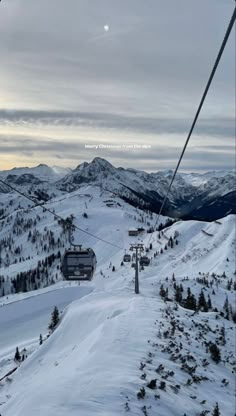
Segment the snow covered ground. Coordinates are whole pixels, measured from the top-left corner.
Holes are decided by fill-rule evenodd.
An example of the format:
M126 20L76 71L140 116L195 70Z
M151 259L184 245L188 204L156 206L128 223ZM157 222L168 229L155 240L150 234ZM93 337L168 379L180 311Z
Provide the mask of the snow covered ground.
M4 366L1 366L1 361L12 358L14 357L16 346L21 350L36 343L38 345L39 334L45 335L48 331L48 327L53 309L56 305L60 311L63 311L66 306L72 302L86 295L91 292L91 288L87 287L82 287L78 286L67 287L53 290L17 301L5 305L1 307L0 320L1 335L0 342L0 379L6 372Z
M179 221L161 233L145 234L138 237L129 237L127 231L131 227L155 223L146 213L144 224L140 223L141 212L117 199L118 204L108 208L105 201L112 196L98 192L91 195L88 187L84 192L84 198L70 194L62 202L50 205L63 217L75 213L78 226L120 247L110 246L83 233L75 233L75 239L94 248L98 258L98 266L93 282L70 288L66 287L51 291L45 288L41 295L28 298L29 294L8 296L2 299L2 303L9 302L20 295L21 301L0 306L0 321L8 340L2 341L0 354L13 351L17 342L35 342L30 355L20 366L16 372L0 382L0 413L4 416L79 416L115 416L126 414L156 416L201 416L212 413L215 403L219 403L221 415L234 416L235 335L235 325L231 319L225 319L223 311L226 295L230 305L234 305L235 293L232 286L228 288L230 279L234 279L235 265L235 216L231 215L217 222L209 223L190 221ZM140 272L140 295L134 295L134 270L129 263L121 265L124 249L128 249L131 242L143 242L148 248L151 236L152 247L148 254L151 259L150 266ZM201 290L211 297L212 307L208 312L188 310L174 301L174 283L183 285L183 294L186 298L188 288L198 297ZM60 308L79 297L80 298L67 307L55 332L39 347L38 338L48 322L48 316L56 301ZM218 363L214 362L209 351L209 343L218 341L222 360ZM40 225L42 230L46 225L57 228L52 218L46 214ZM161 284L169 290L167 300L160 296ZM20 325L26 325L26 329L18 332L17 315ZM156 389L148 387L150 380L156 380ZM171 236L176 240L172 249L168 244ZM220 338L223 326L225 333L225 344ZM143 398L136 397L143 387L145 394ZM85 209L88 214L88 219L81 217ZM202 283L196 279L204 279L210 284ZM7 329L7 321L11 323L11 329ZM27 311L24 322L23 311ZM32 267L37 259L31 260ZM12 265L12 273L17 265Z

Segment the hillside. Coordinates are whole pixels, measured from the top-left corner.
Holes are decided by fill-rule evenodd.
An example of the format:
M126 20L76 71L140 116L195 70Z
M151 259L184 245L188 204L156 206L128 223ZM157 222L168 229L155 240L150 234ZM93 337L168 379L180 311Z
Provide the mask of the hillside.
M129 205L117 197L89 186L57 198L46 204L64 217L75 214L75 223L82 228L117 246L112 246L79 231L75 232L75 240L94 248L98 259L98 267L93 281L76 286L79 299L65 308L56 331L47 339L47 324L39 329L43 334L44 343L39 346L35 331L35 317L31 320L32 336L28 325L28 340L24 341L28 356L15 373L0 381L0 412L5 416L42 415L46 416L63 415L135 415L191 416L212 414L217 401L222 415L234 416L234 375L236 368L234 353L235 315L234 305L235 293L235 215L230 215L216 222L179 221L159 232L149 233L145 232L138 237L128 237L127 228L141 226L147 230L156 220L155 214L146 213ZM9 258L10 265L4 265L1 272L10 278L17 272L34 268L46 254L39 240L46 241L48 254L56 250L46 233L51 229L58 249L62 251L68 240L50 214L37 208L24 212L24 223L11 228L22 208L8 214L0 233L5 239L12 228L17 231L14 240L22 249L20 256L31 257L15 264L13 253ZM24 294L5 296L0 299L3 309L18 297L23 303L26 316L30 313L29 296L40 294L43 305L45 300L43 293L49 291L60 291L60 299L69 284L60 282L59 257L48 270L48 276L41 274L41 282L59 281L56 285ZM140 295L134 295L134 270L129 263L121 264L125 249L129 248L130 242L142 242L149 250L150 266L140 271ZM9 343L1 357L1 373L5 374L15 365L12 359L15 343L12 335L16 331L13 324L11 333L7 333L14 343L11 350ZM40 218L33 227L40 232L35 242L28 240L28 230L25 222L35 219L39 214ZM212 345L218 346L221 356L219 361L211 351ZM195 311L192 296L200 306ZM20 347L21 352L25 345L22 340ZM202 293L207 304L202 303ZM88 219L83 216L84 212L88 213ZM163 216L161 222L167 221Z

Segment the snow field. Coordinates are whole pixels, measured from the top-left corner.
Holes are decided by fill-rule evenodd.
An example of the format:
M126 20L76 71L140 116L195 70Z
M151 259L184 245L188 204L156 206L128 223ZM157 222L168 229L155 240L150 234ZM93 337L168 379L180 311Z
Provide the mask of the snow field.
M98 258L98 266L91 288L92 292L67 307L58 328L35 352L31 354L10 379L0 383L0 410L3 416L55 416L78 416L113 416L127 414L127 405L132 415L167 416L195 416L205 409L211 412L217 400L223 415L234 416L233 399L234 376L232 372L232 359L225 361L234 349L233 321L216 320L216 312L195 314L181 307L175 309L174 302L165 302L159 295L160 283L168 287L171 295L173 291L171 279L174 272L178 284L182 283L186 294L187 286L198 296L202 286L194 280L201 273L210 276L212 272L220 275L225 271L228 278L232 278L235 269L234 234L235 216L231 215L221 220L222 224L189 221L176 223L163 232L168 238L178 231L178 245L164 250L167 240L163 235L157 242L158 232L152 235L153 248L148 254L152 257L150 266L140 273L140 295L134 295L134 270L130 264L120 265L124 251L108 245L78 231L73 235L86 246L93 246ZM66 199L55 205L56 212L65 217L73 212L76 216L75 223L93 233L128 250L129 242L149 242L150 233L138 238L127 236L128 228L143 225L133 218L139 216L136 210L118 199L122 207L108 207L101 201L100 191L92 197L84 197L88 206L85 210L85 201L70 195ZM227 344L221 348L223 361L218 364L213 363L203 341L215 340L222 325L226 328ZM187 385L189 375L182 367L181 359L188 354L195 356L193 362L186 361L190 367L197 364L196 375L209 379ZM234 298L234 291L226 291L224 279L220 285L214 288L216 293L212 299L215 307L222 308L227 293L231 303ZM179 320L174 337L165 337L164 333L170 330L170 323L173 318ZM146 383L157 378L158 387L155 391L148 388ZM145 399L137 400L137 394L142 386L146 391ZM171 357L182 343L181 356L174 361ZM154 258L154 252L163 247L163 253ZM40 227L50 223L47 214ZM159 388L161 381L166 381L165 391ZM158 374L156 370L161 363L165 369ZM202 363L205 358L210 362L206 368ZM82 218L83 211L88 212L88 219ZM90 194L90 187L86 187L82 192ZM214 236L204 235L203 229ZM66 289L61 288L62 300ZM168 371L175 374L165 378ZM110 262L117 269L112 272ZM102 200L111 198L107 195L103 195ZM227 378L227 387L221 382ZM146 364L140 371L140 363ZM145 373L146 379L139 378ZM16 331L13 324L12 335ZM179 393L176 384L181 386ZM188 275L189 281L183 280ZM12 300L16 299L17 295L13 295ZM39 296L30 299L36 300Z

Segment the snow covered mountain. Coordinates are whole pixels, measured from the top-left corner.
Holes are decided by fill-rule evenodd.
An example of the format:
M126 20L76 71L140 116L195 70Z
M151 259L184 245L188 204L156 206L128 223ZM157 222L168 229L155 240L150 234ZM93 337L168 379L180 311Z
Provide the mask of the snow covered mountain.
M42 189L48 195L48 199L60 193L72 192L87 184L93 185L113 192L135 206L144 207L154 212L158 212L169 185L173 172L169 171L150 173L133 169L116 168L106 160L96 157L90 163L84 162L75 169L61 169L57 167L51 168L45 165L40 165L34 168L15 168L10 171L0 171L0 176L6 183L27 187L34 195L35 189L38 195ZM203 174L177 174L163 213L171 216L188 219L213 220L220 218L230 213L236 213L236 203L235 172L210 172ZM6 192L6 188L1 185L0 192Z
M6 180L7 178L10 183L14 178L18 178L19 184L24 185L24 180L21 181L21 178L28 177L32 179L33 182L36 179L42 182L52 182L59 179L67 174L71 171L70 169L58 167L54 166L55 167L50 167L44 164L41 164L37 166L32 168L26 167L14 168L10 170L0 171L0 178Z
M80 165L71 173L67 175L58 182L58 187L63 190L71 192L85 183L94 184L114 192L129 202L139 206L143 206L155 212L159 211L162 200L165 195L172 177L172 172L168 171L153 173L149 174L145 172L131 169L116 168L105 160L97 157L90 163L84 163ZM235 179L235 171L222 173L210 173L202 175L194 175L194 181L192 180L193 174L177 174L176 178L173 184L164 212L166 215L208 220L214 220L230 213L236 213L236 204L234 200L236 196ZM194 185L198 176L198 186Z
M196 173L188 173L190 174L182 173L181 175L186 181L195 186L198 186L208 182L211 178L222 178L228 175L231 175L236 173L234 168L234 170L230 170L226 171L225 170L215 171L210 171L202 174Z
M198 221L178 221L161 231L148 232L156 220L156 215L133 207L119 197L89 183L71 192L59 193L44 205L64 218L74 214L75 224L91 234L78 230L74 233L75 241L94 248L99 263L93 281L79 285L61 282L60 257L68 243L68 237L56 219L39 206L32 208L18 196L1 194L1 202L5 208L5 218L0 220L1 258L1 291L5 292L0 299L0 413L4 416L65 416L104 416L132 415L195 416L211 415L217 404L222 415L234 416L234 377L236 369L234 332L236 319L234 301L236 286L233 281L235 272L235 214L210 223ZM151 260L150 266L140 271L140 295L134 295L134 270L129 263L122 264L123 255L132 243L143 243ZM50 335L47 328L51 312L56 304L61 312L59 323ZM145 231L137 237L128 236L128 228L141 226ZM13 361L16 346L24 360ZM41 346L39 340L40 332L42 336ZM162 224L167 220L161 217Z

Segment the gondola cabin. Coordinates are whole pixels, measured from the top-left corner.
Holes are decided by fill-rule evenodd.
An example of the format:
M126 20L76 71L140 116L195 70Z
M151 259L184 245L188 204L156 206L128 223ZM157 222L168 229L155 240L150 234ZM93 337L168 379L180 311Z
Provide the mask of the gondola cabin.
M81 281L92 280L94 274L96 269L97 260L94 251L90 248L82 249L70 249L65 252L62 262L62 273L64 278L69 281Z
M146 256L141 256L140 259L139 264L140 262L140 266L148 266L150 263L150 259Z
M129 254L125 254L123 258L123 261L126 262L130 262L131 260L131 255Z

